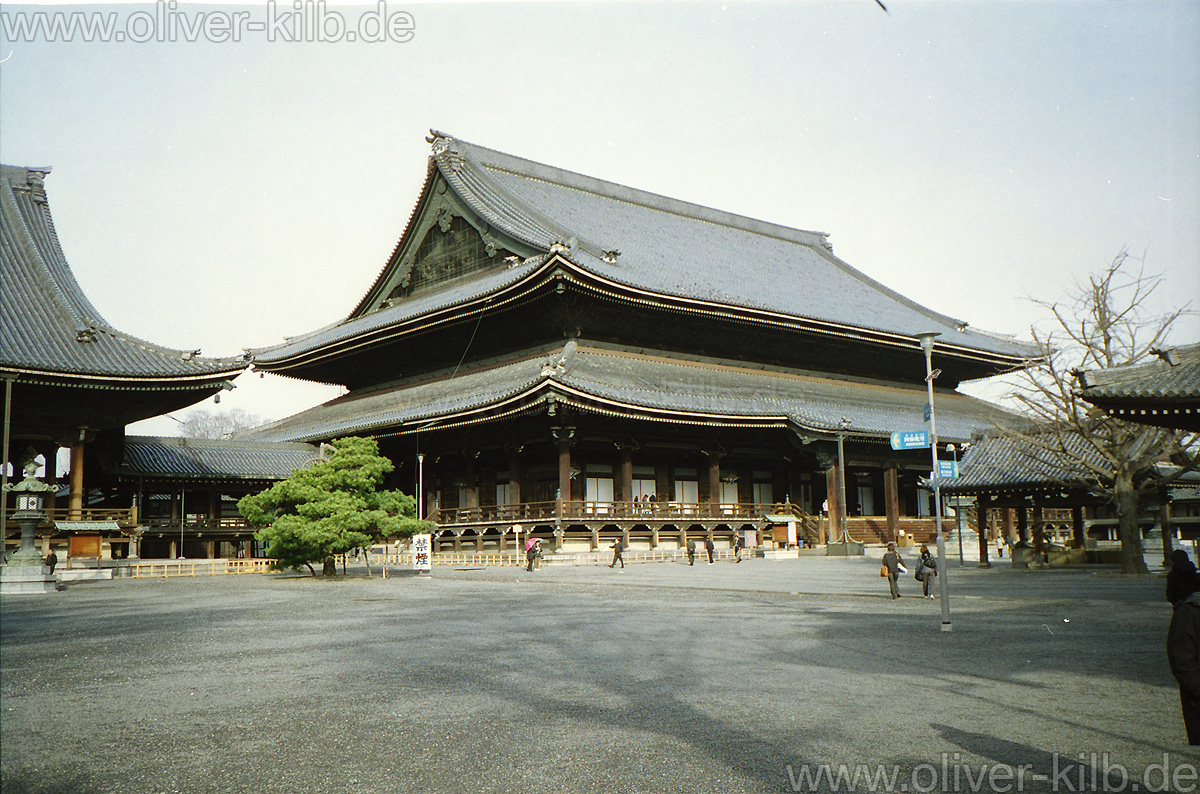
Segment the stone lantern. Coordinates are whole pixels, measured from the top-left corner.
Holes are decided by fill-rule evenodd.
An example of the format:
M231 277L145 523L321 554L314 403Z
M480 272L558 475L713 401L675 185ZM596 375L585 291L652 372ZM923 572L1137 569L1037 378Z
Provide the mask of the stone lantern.
M41 554L35 546L34 533L37 525L44 517L43 506L45 495L56 490L56 486L44 483L36 478L37 464L31 455L24 466L24 479L15 485L5 485L5 491L15 494L16 509L11 518L21 527L21 540L19 549L11 555L7 555L6 563L0 570L0 593L7 595L14 594L56 592L55 581Z

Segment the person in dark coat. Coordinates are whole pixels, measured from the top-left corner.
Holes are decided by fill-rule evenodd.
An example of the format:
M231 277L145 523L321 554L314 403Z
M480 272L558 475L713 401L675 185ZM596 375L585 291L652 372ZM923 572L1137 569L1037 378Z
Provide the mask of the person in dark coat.
M715 547L711 536L706 536L704 543L708 559L708 564L714 564L714 551Z
M52 549L45 559L45 565L49 567L49 573L52 575L57 564L58 559L56 554Z
M1197 580L1197 569L1183 549L1174 549L1170 555L1171 568L1167 576L1165 598L1173 605L1177 605L1193 593L1200 589L1200 584Z
M1200 592L1194 592L1175 606L1169 627L1167 641L1167 652L1170 668L1179 685L1182 712L1189 745L1200 745Z
M935 598L932 592L933 587L933 583L937 575L937 562L931 553L927 545L922 544L920 551L920 557L917 570L918 578L922 581L923 587L923 597L929 599Z
M882 564L888 571L887 577L892 598L896 599L900 597L897 581L903 565L901 558L895 548L895 543L887 543L887 550L883 556L882 560Z
M686 543L686 547L689 564L689 566L693 566L696 552L696 545L694 539L689 538Z
M624 547L622 543L621 539L617 539L611 546L613 550L613 561L608 567L613 568L619 561L622 569L624 568L624 564L622 555Z

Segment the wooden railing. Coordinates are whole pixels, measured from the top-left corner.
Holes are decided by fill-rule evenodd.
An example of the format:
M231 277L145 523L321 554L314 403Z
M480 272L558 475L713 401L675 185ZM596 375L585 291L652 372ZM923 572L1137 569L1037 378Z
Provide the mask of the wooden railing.
M241 517L203 518L190 517L182 526L186 531L252 530L246 519ZM156 517L145 519L143 523L146 528L152 530L165 530L172 529L179 532L181 523L179 518Z
M789 514L801 519L806 518L797 506L783 503L765 504L746 503L727 504L665 502L609 502L574 500L564 500L510 505L491 505L467 508L444 508L432 512L428 517L440 526L479 525L503 525L542 522L558 520L562 522L594 522L601 519L628 523L641 521L670 522L692 520L730 520L753 521L760 520L767 514Z
M167 560L134 562L122 567L128 567L130 576L134 578L243 574L268 572L274 560L265 558L253 558L249 559L203 560Z
M74 511L66 507L44 508L42 523L46 524L58 521L113 521L122 526L131 526L136 524L135 512L133 508L84 508L80 510ZM11 526L16 526L12 518L16 508L8 508L6 521Z

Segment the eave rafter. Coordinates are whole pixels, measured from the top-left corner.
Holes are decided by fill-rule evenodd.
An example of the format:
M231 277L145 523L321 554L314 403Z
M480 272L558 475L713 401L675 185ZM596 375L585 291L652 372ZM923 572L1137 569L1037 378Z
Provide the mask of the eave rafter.
M591 294L600 299L631 305L782 330L877 344L911 352L919 351L919 343L915 338L899 334L792 316L770 311L660 293L630 286L596 275L559 253L547 254L542 264L519 280L498 290L395 322L359 335L353 335L280 359L256 363L256 369L284 374L291 370L326 362L376 346L400 341L406 336L477 319L482 314L494 313L535 298L540 290L552 285L565 285ZM938 354L1007 369L1023 367L1029 362L1021 357L989 353L939 340L936 347Z

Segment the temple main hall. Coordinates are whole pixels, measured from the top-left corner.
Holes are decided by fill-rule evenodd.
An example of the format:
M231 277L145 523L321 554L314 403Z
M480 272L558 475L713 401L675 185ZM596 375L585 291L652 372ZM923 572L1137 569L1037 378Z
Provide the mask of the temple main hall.
M532 532L560 551L595 550L621 537L634 548L676 548L690 538L739 536L752 545L792 546L844 538L872 542L933 535L929 449L894 450L891 434L926 428L926 365L920 337L936 333L932 355L939 441L960 444L1008 417L1003 408L958 392L959 384L1025 366L1034 352L1027 346L923 307L837 258L825 233L790 228L697 205L545 165L433 132L427 174L411 216L378 277L345 320L276 346L248 351L255 370L347 387L348 394L244 435L253 440L319 442L347 435L373 436L397 466L393 486L419 494L419 511L438 525L438 551L504 551Z

